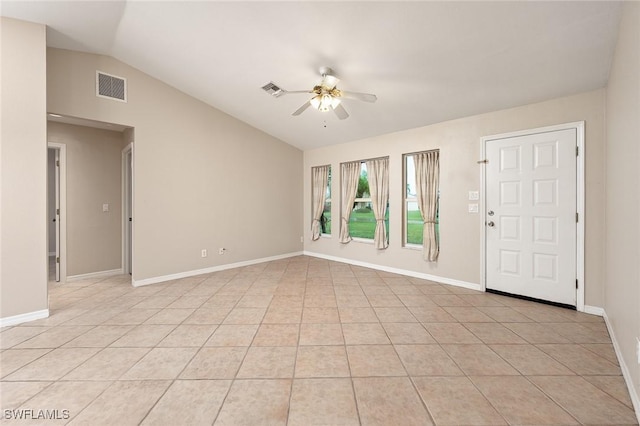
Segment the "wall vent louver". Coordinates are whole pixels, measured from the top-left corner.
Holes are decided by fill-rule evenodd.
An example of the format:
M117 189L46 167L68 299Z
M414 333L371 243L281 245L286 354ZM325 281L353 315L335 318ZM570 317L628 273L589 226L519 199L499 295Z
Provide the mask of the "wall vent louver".
M263 86L262 89L268 93L275 97L278 97L285 93L284 92L284 91L274 83L273 82L269 82L269 83Z
M123 102L127 102L127 84L126 79L118 76L108 74L100 71L96 71L96 96Z

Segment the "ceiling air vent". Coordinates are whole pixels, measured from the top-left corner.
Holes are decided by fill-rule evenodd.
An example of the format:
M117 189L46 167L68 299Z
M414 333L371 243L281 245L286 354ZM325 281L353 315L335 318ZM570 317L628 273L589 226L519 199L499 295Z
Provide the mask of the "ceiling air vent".
M96 71L96 96L124 102L127 102L127 90L126 79L121 77L104 73L100 71Z
M273 82L269 82L269 83L263 86L262 89L268 93L275 97L278 97L284 94L284 91L274 83Z

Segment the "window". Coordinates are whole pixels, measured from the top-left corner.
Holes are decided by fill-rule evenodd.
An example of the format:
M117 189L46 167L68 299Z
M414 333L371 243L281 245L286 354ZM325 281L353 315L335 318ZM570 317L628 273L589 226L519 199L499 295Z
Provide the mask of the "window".
M369 187L369 183L366 162L362 161L360 164L360 172L355 200L352 208L351 215L349 219L349 232L352 238L374 239L376 226L376 220L373 209ZM385 214L386 234L388 239L389 220L388 215L388 202L387 204Z
M331 168L329 165L327 184L325 194L325 200L324 207L320 222L321 226L321 233L324 235L331 235Z
M331 235L331 168L329 164L324 166L315 167L311 168L312 194L312 240L317 240L322 235Z
M423 248L424 222L423 215L420 211L416 178L414 154L404 154L404 159L404 246L419 248ZM437 193L435 224L436 239L439 240L439 190Z

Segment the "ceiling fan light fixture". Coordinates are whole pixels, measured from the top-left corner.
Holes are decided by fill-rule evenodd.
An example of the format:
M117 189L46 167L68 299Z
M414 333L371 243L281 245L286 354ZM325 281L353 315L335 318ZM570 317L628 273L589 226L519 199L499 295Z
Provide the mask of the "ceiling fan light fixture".
M340 102L340 100L328 94L318 94L310 100L311 105L316 109L320 111L328 111L331 109L336 107Z

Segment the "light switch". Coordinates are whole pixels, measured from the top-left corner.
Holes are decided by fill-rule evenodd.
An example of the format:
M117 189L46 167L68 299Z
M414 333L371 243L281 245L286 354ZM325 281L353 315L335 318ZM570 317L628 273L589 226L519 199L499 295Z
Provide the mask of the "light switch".
M109 204L103 204L102 207L102 211L105 212L109 212Z
M468 194L468 200L479 200L479 191L469 191Z
M478 205L479 204L468 204L468 212L471 213L477 213L479 212Z

